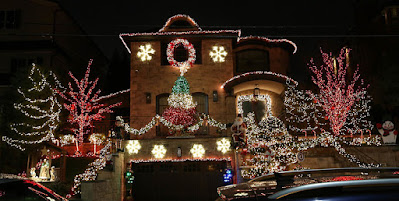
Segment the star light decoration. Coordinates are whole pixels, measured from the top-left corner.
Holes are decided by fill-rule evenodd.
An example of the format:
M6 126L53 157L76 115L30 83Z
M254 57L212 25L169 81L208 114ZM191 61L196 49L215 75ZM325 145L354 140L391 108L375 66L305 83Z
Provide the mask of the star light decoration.
M202 158L204 156L205 152L205 150L202 144L194 144L192 148L190 149L190 153L192 154L194 158Z
M137 154L141 148L141 146L138 140L132 140L131 142L130 140L126 146L126 150L127 149L129 154Z
M211 51L210 51L209 55L215 63L218 62L220 63L225 62L225 57L227 56L227 52L223 46L213 46Z
M151 152L155 158L160 159L164 157L166 153L167 150L165 149L164 145L154 145L154 147Z
M222 152L223 154L230 150L231 145L230 141L224 138L220 140L219 140L216 142L217 146L217 150Z
M142 62L143 60L143 62L152 60L152 56L151 55L155 54L155 50L152 48L151 44L148 44L144 45L140 45L138 49L140 50L137 53L137 57L141 59Z

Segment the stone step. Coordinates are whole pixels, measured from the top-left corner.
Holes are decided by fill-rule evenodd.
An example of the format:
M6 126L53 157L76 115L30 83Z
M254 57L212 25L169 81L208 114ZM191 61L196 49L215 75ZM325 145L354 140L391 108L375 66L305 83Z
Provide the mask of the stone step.
M336 161L334 157L315 157L311 156L313 157L305 157L305 159L304 161L300 163L303 167L308 168L314 169L325 168L336 168L343 167L340 163Z

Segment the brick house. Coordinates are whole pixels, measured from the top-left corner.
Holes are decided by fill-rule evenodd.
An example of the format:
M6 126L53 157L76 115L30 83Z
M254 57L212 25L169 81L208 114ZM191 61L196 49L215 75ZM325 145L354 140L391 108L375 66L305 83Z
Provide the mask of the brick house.
M296 52L296 44L286 39L270 39L263 37L241 37L241 30L202 30L198 24L191 18L185 15L175 15L167 20L165 24L158 32L150 33L126 33L120 34L120 38L131 56L130 103L130 126L137 129L146 126L156 114L161 115L168 105L167 99L176 80L180 73L179 68L172 67L167 59L167 46L173 40L179 38L186 39L195 47L196 59L193 65L184 75L190 86L190 92L197 103L197 111L208 115L217 121L227 124L227 129L223 130L219 128L204 125L191 136L181 137L168 134L168 129L161 124L156 124L143 135L130 135L130 138L136 140L140 145L135 153L125 152L124 160L126 165L134 170L135 178L134 191L133 196L138 200L150 197L155 201L159 197L196 197L200 200L214 200L216 196L215 188L223 184L223 174L225 169L234 169L234 183L239 177L235 153L230 146L229 151L223 153L217 149L217 142L223 139L230 140L231 136L230 126L238 113L245 113L254 111L259 119L268 108L277 118L283 114L283 93L285 88L286 76L290 61L290 55ZM178 62L187 60L189 56L186 49L181 46L174 49L174 57ZM190 151L195 144L199 144L203 147L205 152L201 158L195 158ZM250 97L255 94L264 97L270 97L270 101L258 100L264 104L252 104L246 97ZM162 145L165 152L162 157L155 157L153 150L155 146ZM145 189L150 185L154 187L153 195L147 195ZM170 194L176 186L186 190L178 191L180 195ZM145 46L151 58L141 58ZM165 185L164 181L168 181L169 185ZM132 140L125 143L133 143Z

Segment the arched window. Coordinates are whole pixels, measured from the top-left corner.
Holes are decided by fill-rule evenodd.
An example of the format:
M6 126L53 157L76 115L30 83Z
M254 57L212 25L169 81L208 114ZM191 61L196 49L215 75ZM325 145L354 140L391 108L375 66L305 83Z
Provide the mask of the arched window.
M201 115L202 113L207 114L208 114L208 95L204 93L200 92L197 92L192 94L194 102L198 103L197 104L196 109L198 114ZM195 135L207 135L208 133L208 126L201 126L198 131L195 132Z

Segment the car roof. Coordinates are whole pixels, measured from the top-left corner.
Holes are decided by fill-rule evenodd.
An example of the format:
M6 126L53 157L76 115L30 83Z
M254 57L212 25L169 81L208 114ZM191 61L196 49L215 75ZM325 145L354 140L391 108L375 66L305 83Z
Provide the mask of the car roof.
M315 169L311 169L297 170L287 171L277 172L258 177L247 182L252 182L266 180L274 178L278 181L281 180L286 180L284 179L295 177L293 176L312 174L324 174L349 173L374 173L381 174L385 172L388 172L399 171L399 167L383 167L367 168L355 167L352 167L348 168L337 168Z
M290 188L285 189L275 193L275 194L269 196L268 199L277 199L290 195L301 192L314 190L319 189L327 188L340 187L352 187L373 186L399 186L399 179L397 178L388 178L386 179L362 180L340 181L333 182L319 183L309 184L301 186Z
M335 182L336 177L344 176L353 176L362 180L392 178L399 178L399 167L389 167L367 168L353 167L351 168L338 168L316 169L311 169L287 171L278 172L265 175L243 183L219 187L217 189L218 195L226 200L236 199L237 192L245 191L249 194L266 192L270 194L278 192L283 189L306 185L313 183Z

